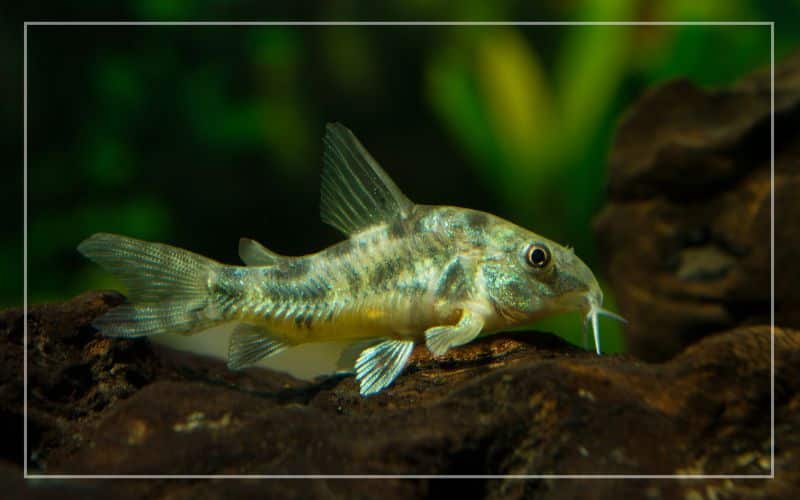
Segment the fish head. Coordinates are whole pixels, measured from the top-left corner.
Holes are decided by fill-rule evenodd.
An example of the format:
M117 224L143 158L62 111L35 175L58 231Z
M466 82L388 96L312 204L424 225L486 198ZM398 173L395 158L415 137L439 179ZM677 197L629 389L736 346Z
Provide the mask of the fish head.
M603 292L593 272L575 253L573 249L560 244L507 221L498 219L493 228L487 231L487 250L482 265L482 274L486 291L503 327L523 326L543 317L564 312L579 312L586 317L585 324L591 324L594 331L595 343L599 354L599 342L598 315L605 315L623 321L624 319L602 308Z

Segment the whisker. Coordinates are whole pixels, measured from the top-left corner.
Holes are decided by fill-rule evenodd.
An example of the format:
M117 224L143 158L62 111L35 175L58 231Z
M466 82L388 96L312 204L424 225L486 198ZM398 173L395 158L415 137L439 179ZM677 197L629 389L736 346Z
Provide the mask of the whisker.
M595 314L599 314L616 320L626 324L629 322L625 318L615 313L597 306L595 309Z
M601 355L600 337L598 315L598 311L595 307L591 312L590 312L596 350L597 355Z
M584 348L587 348L587 327L590 321L593 332L596 351L598 355L602 354L600 343L599 316L605 316L622 322L627 323L626 319L619 315L592 303L590 309L585 318L584 323L583 337L584 341Z

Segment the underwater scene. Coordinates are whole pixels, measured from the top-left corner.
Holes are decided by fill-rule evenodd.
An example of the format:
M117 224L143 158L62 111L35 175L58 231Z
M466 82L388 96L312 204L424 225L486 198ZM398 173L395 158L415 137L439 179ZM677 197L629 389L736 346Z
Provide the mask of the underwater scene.
M212 16L181 3L146 2L102 19L176 21L163 24L27 25L24 30L25 110L8 116L24 127L24 180L5 188L10 212L26 222L0 238L4 279L0 289L0 328L5 356L3 417L20 437L4 447L1 478L16 498L52 498L56 493L83 498L127 497L432 498L455 493L474 498L792 498L800 488L798 396L800 336L796 223L800 208L800 49L800 9L756 2L662 3L588 1L527 6L513 2L463 2L458 20L563 18L576 24L180 24ZM318 9L315 20L446 18L438 7L392 2L380 7L348 2ZM273 20L305 18L288 6ZM470 486L442 482L443 478L474 477ZM591 24L602 18L644 23Z

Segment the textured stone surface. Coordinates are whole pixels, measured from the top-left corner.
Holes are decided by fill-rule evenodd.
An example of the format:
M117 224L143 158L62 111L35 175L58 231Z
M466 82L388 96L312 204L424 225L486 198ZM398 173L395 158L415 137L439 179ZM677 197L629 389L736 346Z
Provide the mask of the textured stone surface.
M94 292L60 304L33 307L29 321L30 471L51 474L582 474L769 474L770 336L767 327L745 327L706 338L665 364L649 364L624 355L598 357L573 347L548 333L530 332L489 337L434 361L423 348L416 350L409 367L393 386L372 398L360 398L353 377L336 377L309 384L262 368L230 373L222 362L153 346L146 340L104 339L88 325L92 318L120 301L118 294ZM777 449L777 480L628 481L486 480L460 485L427 479L375 481L333 480L264 482L220 481L41 482L27 486L14 476L21 466L19 442L4 444L0 481L29 496L99 498L111 493L122 498L165 496L176 498L248 497L256 494L282 498L301 496L406 498L410 495L436 497L454 491L471 498L618 498L623 497L690 498L691 492L748 497L755 492L779 499L798 487L800 424L800 331L781 329L776 334L776 422L782 445ZM21 319L18 310L0 313L3 349L8 359L21 360ZM20 374L9 370L1 381L8 421L21 428Z
M596 221L596 233L621 313L631 321L626 330L630 352L647 360L664 360L678 353L685 346L706 335L743 324L768 324L770 315L770 74L761 72L728 89L704 90L686 81L673 81L652 89L631 108L621 122L610 158L609 202ZM800 327L800 292L797 284L800 268L796 254L800 239L800 146L800 53L778 65L775 77L775 213L776 319L778 325Z

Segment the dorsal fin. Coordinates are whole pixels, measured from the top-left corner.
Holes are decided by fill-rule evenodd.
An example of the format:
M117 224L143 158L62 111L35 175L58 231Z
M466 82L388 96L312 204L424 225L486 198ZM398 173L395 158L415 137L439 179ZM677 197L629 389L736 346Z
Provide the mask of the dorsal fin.
M268 266L276 263L285 257L271 251L256 241L248 238L241 238L239 241L239 255L242 261L248 266Z
M370 227L405 218L409 215L414 205L400 190L353 134L350 130L338 123L326 125L326 133L324 137L323 169L321 179L321 217L324 222L349 235L363 231Z

